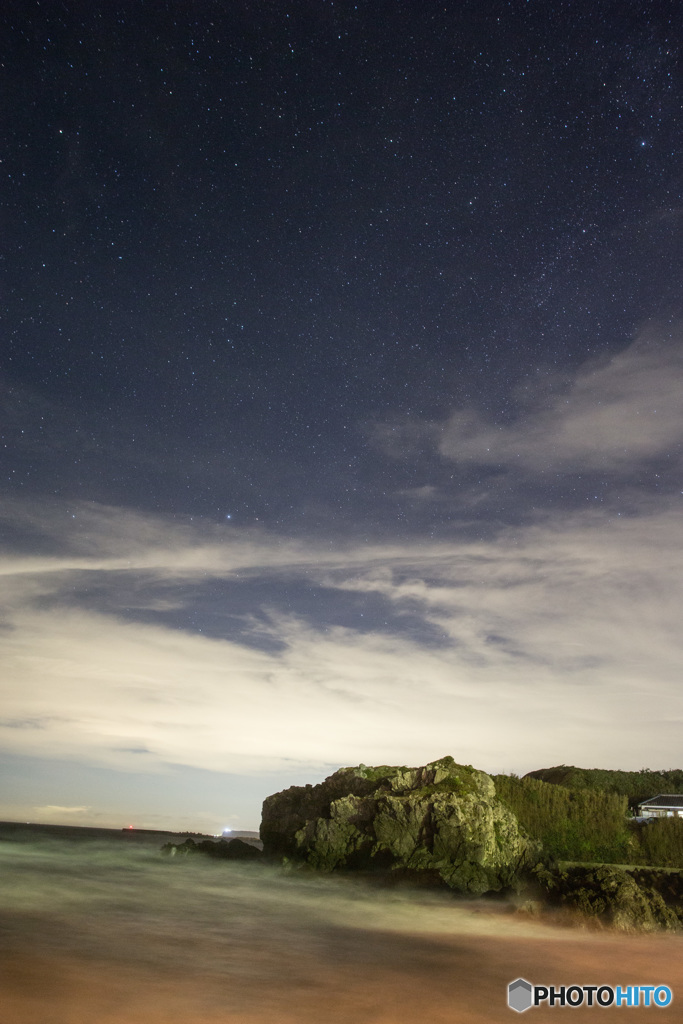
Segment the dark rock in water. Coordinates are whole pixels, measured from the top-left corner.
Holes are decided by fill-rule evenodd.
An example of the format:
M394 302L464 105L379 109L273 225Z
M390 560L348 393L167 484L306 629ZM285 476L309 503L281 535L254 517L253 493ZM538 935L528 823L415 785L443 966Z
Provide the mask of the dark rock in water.
M172 856L184 856L202 854L215 859L232 860L248 860L252 861L261 859L262 855L261 851L254 846L237 838L228 841L222 840L215 842L208 840L197 843L189 837L183 844L165 844L162 848L162 853Z
M446 757L419 768L361 766L341 769L316 786L293 787L267 798L263 806L261 830L264 854L328 872L337 869L383 870L413 878L430 877L459 892L480 893L498 891L515 884L520 873L536 865L541 848L524 833L513 814L497 798L491 777Z
M682 922L674 909L653 886L645 884L646 876L645 872L640 873L641 885L631 873L613 865L603 865L595 867L577 865L552 874L545 873L545 887L551 900L623 932L647 932L679 929Z

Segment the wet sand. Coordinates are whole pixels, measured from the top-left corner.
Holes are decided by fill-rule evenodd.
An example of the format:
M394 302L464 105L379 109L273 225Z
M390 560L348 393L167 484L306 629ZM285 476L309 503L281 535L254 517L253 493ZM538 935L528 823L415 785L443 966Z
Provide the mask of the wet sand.
M506 983L521 975L535 981L578 982L666 982L679 994L683 990L682 943L661 937L642 939L600 939L581 937L555 944L551 941L467 936L465 943L456 937L416 937L377 932L370 937L351 931L328 936L316 957L295 949L281 950L276 942L262 945L241 978L231 971L222 977L192 968L173 972L134 963L123 964L63 957L55 952L50 957L3 951L1 990L3 1024L115 1024L166 1024L171 1020L194 1024L217 1022L248 1024L400 1024L454 1024L471 1024L516 1018L505 1004ZM674 1002L669 1008L573 1008L570 1019L581 1021L618 1013L639 1019L644 1015L668 1023L681 1020L681 1007ZM567 1009L533 1008L530 1020L554 1020Z
M127 851L125 857L104 847L86 854L52 844L48 847L0 848L2 872L11 889L3 888L0 924L0 1019L3 1024L239 1024L462 1024L523 1019L506 1006L507 983L521 975L536 984L667 984L674 989L674 1002L668 1008L533 1008L522 1018L542 1023L567 1014L575 1021L611 1019L679 1021L683 999L683 937L678 935L626 936L555 926L530 920L488 901L462 903L441 895L370 889L352 880L289 877L249 866L165 861L151 850Z

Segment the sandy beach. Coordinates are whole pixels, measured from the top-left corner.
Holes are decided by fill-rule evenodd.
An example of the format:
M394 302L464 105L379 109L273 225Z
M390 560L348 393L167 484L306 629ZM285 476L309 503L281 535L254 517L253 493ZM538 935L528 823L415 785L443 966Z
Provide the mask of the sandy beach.
M128 964L101 958L84 951L83 957L33 954L29 949L4 953L1 989L4 1024L84 1024L96 1021L106 1024L163 1024L173 1019L192 1024L312 1024L323 1020L332 1024L419 1024L424 1021L471 1024L517 1018L504 1002L507 983L517 977L561 983L620 982L665 982L677 992L683 990L682 940L663 937L547 936L444 935L432 936L337 928L324 931L285 947L277 934L253 946L238 972L234 964L221 973L218 948L204 971L195 962L173 970L148 963L150 935L138 936L145 949L132 945ZM630 1016L647 1014L666 1023L680 1020L680 1005L630 1011ZM576 1008L570 1017L580 1021L627 1013L625 1009ZM532 1008L531 1021L554 1021L561 1008Z
M165 1024L172 1020L190 1024L415 1024L465 1024L518 1019L506 1004L507 983L522 975L534 984L666 984L674 990L674 1002L667 1008L575 1008L570 1019L580 1021L621 1014L640 1020L643 1014L668 1024L681 1018L677 998L683 990L683 937L676 935L627 936L538 922L495 900L460 901L447 894L373 888L350 878L289 876L259 867L164 859L150 844L78 843L52 840L40 843L0 843L3 878L0 994L3 1024ZM529 1010L531 1021L553 1021L566 1010L541 1007Z

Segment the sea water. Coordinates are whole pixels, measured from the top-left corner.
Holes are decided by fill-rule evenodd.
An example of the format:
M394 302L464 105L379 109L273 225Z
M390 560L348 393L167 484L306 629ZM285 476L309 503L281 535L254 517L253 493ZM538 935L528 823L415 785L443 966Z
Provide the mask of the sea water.
M678 1020L683 999L683 941L679 935L629 936L571 928L530 919L505 902L457 899L449 893L379 887L352 876L302 874L260 864L162 856L157 838L93 834L83 841L83 829L56 835L0 829L0 1019L3 1024L217 1024L471 1024L509 1019L507 984L520 976L536 984L668 984L675 992L671 1007L649 1011L659 1022ZM617 1010L573 1009L571 1018L578 1021ZM533 1021L553 1020L559 1010L533 1008Z

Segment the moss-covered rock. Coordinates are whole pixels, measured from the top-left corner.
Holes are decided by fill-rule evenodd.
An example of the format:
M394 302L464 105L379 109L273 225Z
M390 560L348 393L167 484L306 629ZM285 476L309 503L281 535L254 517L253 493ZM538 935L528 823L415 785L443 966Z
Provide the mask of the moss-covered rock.
M266 856L281 857L324 871L349 869L397 871L412 877L432 876L458 891L474 893L497 891L514 884L519 872L535 864L540 849L520 828L514 815L496 797L494 783L488 775L447 757L418 768L361 766L341 769L317 786L294 787L267 798L263 806L261 833Z
M553 901L623 932L649 932L661 930L678 930L682 923L675 909L666 903L662 895L653 887L639 882L631 873L612 865L604 865L597 867L575 866L545 877L546 888Z

